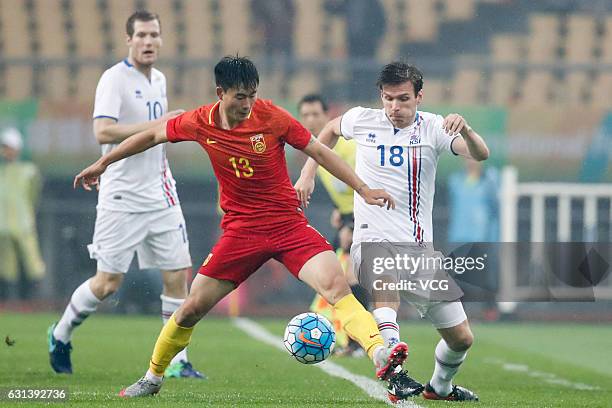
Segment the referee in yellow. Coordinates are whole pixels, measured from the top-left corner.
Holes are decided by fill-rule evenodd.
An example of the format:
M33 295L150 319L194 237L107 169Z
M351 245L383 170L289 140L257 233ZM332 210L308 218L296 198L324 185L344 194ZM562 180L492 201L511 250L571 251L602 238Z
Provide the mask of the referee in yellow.
M8 127L0 130L0 297L14 297L18 294L25 297L35 295L39 284L45 273L45 265L41 256L37 237L35 211L41 188L41 181L39 171L33 163L19 160L23 144L21 133L15 128ZM19 288L19 265L23 267L27 284L24 294Z

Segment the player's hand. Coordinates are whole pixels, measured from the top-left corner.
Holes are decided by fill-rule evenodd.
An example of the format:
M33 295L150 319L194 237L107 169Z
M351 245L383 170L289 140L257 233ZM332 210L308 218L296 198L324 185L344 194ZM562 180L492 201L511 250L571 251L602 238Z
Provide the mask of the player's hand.
M312 192L314 191L315 183L314 178L310 178L300 177L296 183L294 187L296 191L298 199L302 208L306 208L308 207Z
M176 117L181 115L181 114L185 113L185 110L181 109L177 109L166 113L160 118L164 121L169 120Z
M460 114L453 113L446 116L443 122L442 126L445 131L450 135L455 135L460 133L463 135L469 128L469 127L466 121Z
M101 163L97 162L82 171L77 175L75 177L73 185L75 189L81 184L84 189L90 192L95 184L97 190L99 190L99 176L105 172L107 166Z
M376 205L380 207L387 207L387 209L395 209L395 202L391 195L383 189L371 189L364 185L357 191L366 202L368 204L372 205Z

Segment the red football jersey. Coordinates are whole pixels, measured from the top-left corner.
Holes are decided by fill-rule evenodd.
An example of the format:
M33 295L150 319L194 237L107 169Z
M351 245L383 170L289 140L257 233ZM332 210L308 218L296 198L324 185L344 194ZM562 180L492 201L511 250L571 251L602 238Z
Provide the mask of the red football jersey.
M287 112L268 101L257 99L249 116L231 131L215 127L214 116L220 102L195 109L168 121L166 131L169 142L197 141L209 155L220 189L220 204L225 214L221 225L223 229L234 228L246 228L260 230L268 230L303 217L295 191L289 177L286 164L284 148L285 142L300 150L306 147L311 137L311 133Z

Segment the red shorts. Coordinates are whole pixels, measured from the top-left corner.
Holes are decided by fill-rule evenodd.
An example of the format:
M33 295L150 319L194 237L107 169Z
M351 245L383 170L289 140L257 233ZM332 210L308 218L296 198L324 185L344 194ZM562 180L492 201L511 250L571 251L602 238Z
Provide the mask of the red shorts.
M317 254L328 250L333 251L332 247L321 234L304 220L268 233L255 233L250 231L226 230L222 235L200 268L199 273L216 279L233 281L237 287L267 261L272 258L280 262L297 278L302 267L308 260Z

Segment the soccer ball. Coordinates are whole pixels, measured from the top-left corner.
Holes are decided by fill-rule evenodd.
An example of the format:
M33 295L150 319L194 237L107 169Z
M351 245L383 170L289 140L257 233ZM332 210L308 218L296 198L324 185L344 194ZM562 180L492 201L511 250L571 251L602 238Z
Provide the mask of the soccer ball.
M320 363L328 357L334 348L335 342L335 333L329 320L320 314L310 312L300 314L291 319L286 328L284 335L284 344L289 353L300 362L306 364L313 364Z

